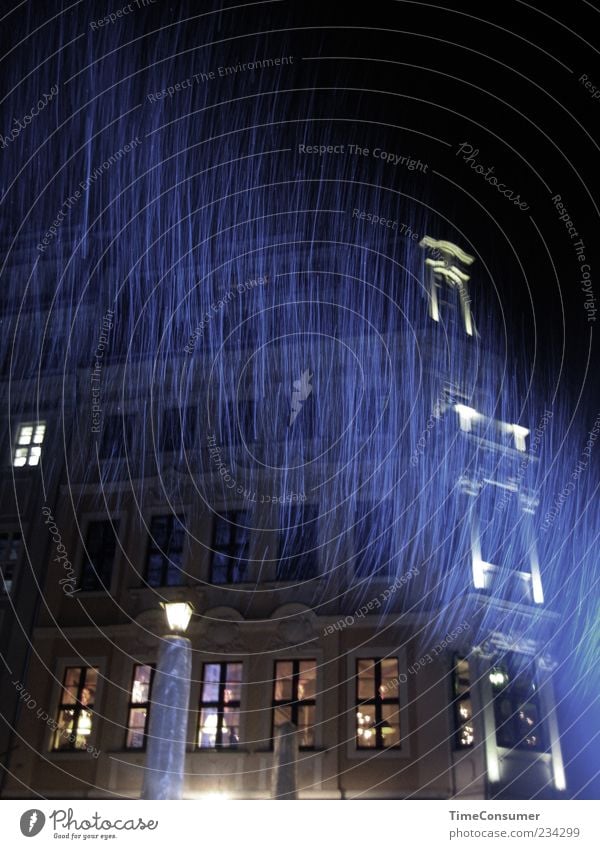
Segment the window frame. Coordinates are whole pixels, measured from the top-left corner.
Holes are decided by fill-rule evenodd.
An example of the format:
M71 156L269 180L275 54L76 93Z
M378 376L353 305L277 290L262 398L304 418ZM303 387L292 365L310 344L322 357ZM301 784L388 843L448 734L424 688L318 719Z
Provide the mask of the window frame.
M198 716L195 733L195 751L206 752L239 751L240 747L241 729L243 716L241 707L244 688L244 665L242 661L232 660L227 661L215 660L203 661L200 685L200 696L198 704ZM222 737L225 708L237 708L240 718L238 742L234 745L223 745ZM217 714L217 726L214 746L200 746L201 725L203 709L216 708ZM220 666L218 696L217 700L204 700L205 666ZM231 665L237 665L241 666L240 687L240 700L225 701L225 691L228 679L227 667Z
M472 677L473 671L470 656L458 653L453 654L451 674L451 701L453 717L454 741L453 749L458 752L472 750L476 744L476 740L473 705L473 684ZM467 691L462 694L457 694L458 664L461 660L468 664L469 674L469 686ZM471 726L473 739L472 742L464 744L460 742L460 733L468 722ZM471 708L471 718L461 718L459 711L461 702L469 701Z
M275 734L275 710L279 707L291 707L291 722L299 729L298 716L300 707L314 707L314 720L312 728L313 742L312 746L299 745L299 751L314 751L317 747L316 739L318 723L317 709L318 675L319 666L316 658L308 658L302 657L286 658L282 657L274 659L273 668L273 681L271 701L271 750L274 746ZM275 700L275 689L277 682L277 663L292 663L292 694L290 699ZM314 664L315 678L315 697L310 699L298 699L298 687L301 662Z
M307 550L303 550L296 554L287 554L282 561L282 556L287 540L283 528L278 533L278 555L275 567L275 582L280 583L299 583L306 581L318 579L320 575L320 557L319 530L321 519L319 503L305 501L299 505L300 509L298 516L292 516L295 525L294 530L288 532L294 534L297 538L296 542L301 542L306 537L302 529L306 524L310 525L310 535ZM308 562L312 567L309 575L301 575L297 574L303 563ZM312 514L307 520L304 516L308 511Z

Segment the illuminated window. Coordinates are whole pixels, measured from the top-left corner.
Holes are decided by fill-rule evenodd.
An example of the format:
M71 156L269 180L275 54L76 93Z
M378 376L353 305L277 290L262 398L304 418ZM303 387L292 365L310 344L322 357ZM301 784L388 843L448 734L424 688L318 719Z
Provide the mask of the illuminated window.
M185 530L183 523L183 516L168 514L153 517L151 521L147 556L146 561L146 581L152 587L180 585L183 580L182 569L183 549Z
M93 721L93 712L98 672L97 668L87 667L68 667L65 672L57 719L57 727L54 738L53 749L57 751L68 750L84 750L88 747Z
M292 722L298 729L298 739L300 748L304 749L313 748L315 744L314 738L316 683L316 660L286 660L275 662L275 675L273 697L273 729L287 721Z
M519 664L515 655L507 655L490 670L489 678L494 696L494 706L496 725L496 734L498 746L514 749L542 750L544 746L541 717L537 689L530 659L522 657Z
M21 533L16 532L6 532L0 533L0 595L4 594L8 595L11 591L13 587L15 572L21 550L22 544Z
M127 729L125 746L129 749L145 749L150 709L150 697L154 674L154 666L137 664L134 667L128 711Z
M37 466L40 461L46 426L44 422L24 424L20 425L14 450L13 457L13 467L32 466Z
M212 547L211 581L218 584L225 583L239 583L246 580L249 540L249 512L242 510L224 512L224 514L215 516Z
M116 536L118 532L118 523L107 520L102 521L93 521L88 525L81 578L81 586L83 590L91 591L100 590L109 590L116 547Z
M198 747L213 749L236 748L239 742L240 706L242 674L242 663L207 663L203 665L202 693L199 718L198 739Z
M356 744L358 749L379 749L400 748L399 697L399 664L396 658L370 658L357 660L356 693Z
M453 700L456 735L455 739L457 748L468 748L472 746L474 741L474 731L472 717L472 706L470 689L471 683L470 664L466 658L456 657L453 672Z

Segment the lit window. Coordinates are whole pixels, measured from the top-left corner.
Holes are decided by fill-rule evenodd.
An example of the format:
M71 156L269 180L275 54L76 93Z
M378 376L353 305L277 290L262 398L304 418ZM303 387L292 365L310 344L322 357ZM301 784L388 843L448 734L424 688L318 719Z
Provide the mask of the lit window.
M0 534L0 594L9 594L13 587L16 566L18 561L22 545L22 540L20 532L4 532Z
M134 669L128 711L128 718L125 747L129 749L138 749L145 748L150 709L150 698L154 674L154 667L150 665L135 664Z
M300 748L304 749L313 748L315 744L314 739L316 680L316 660L288 660L275 662L275 675L273 697L273 728L277 727L288 721L293 723L298 728L298 740Z
M399 699L399 667L397 658L378 659L371 658L357 660L356 695L356 744L358 749L386 749L400 746Z
M91 522L88 526L81 578L81 586L83 590L91 591L100 590L109 590L116 547L116 535L118 531L118 522L113 523L109 520Z
M19 428L13 455L13 466L17 467L28 466L37 466L40 462L42 446L44 440L46 425L44 422L23 424Z
M224 513L215 517L212 548L211 581L218 584L225 583L239 583L246 580L249 540L249 516L248 511L239 510Z
M474 741L474 729L472 719L472 706L470 689L471 685L470 664L466 658L456 657L453 672L453 689L456 737L456 747L461 748L467 748L472 746Z
M203 665L202 695L200 707L198 738L198 747L215 749L236 748L239 742L240 708L242 673L242 663L208 663Z
M57 719L57 727L54 738L53 750L85 750L88 746L89 737L92 731L94 702L97 683L98 668L84 667L68 667L65 672Z
M153 517L151 521L146 566L146 580L149 585L154 587L179 585L183 582L182 565L185 530L183 523L183 516L168 514Z
M539 703L536 684L533 675L531 659L523 657L519 659L516 655L507 655L490 670L489 678L494 696L494 704L497 744L502 747L535 750L544 749Z

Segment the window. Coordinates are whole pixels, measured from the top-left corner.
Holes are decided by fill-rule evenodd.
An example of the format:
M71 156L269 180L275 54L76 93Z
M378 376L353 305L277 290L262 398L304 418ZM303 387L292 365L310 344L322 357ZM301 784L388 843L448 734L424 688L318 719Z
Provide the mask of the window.
M472 721L472 706L470 689L471 685L470 665L468 659L456 656L453 671L453 702L456 734L455 743L457 748L468 748L472 746L474 741L474 729Z
M0 536L0 595L4 594L8 595L13 588L15 568L19 558L22 544L21 534L18 532L2 532Z
M378 499L374 500L364 499L357 502L353 528L355 556L354 571L357 578L373 577L383 579L394 577L397 566L397 558L392 557L392 547L398 533L391 501Z
M225 583L239 583L245 581L247 574L249 539L249 514L247 510L230 511L215 517L212 548L211 581L216 584Z
M273 697L273 730L287 721L292 722L298 729L298 736L300 749L314 748L315 743L314 738L316 682L316 660L283 660L275 662L275 675Z
M116 537L118 533L118 522L113 523L109 520L93 521L88 525L81 577L81 588L86 591L109 590L116 547Z
M199 718L198 747L215 749L236 748L239 742L240 704L242 673L242 663L204 663L203 668L202 693Z
M318 507L313 504L305 504L292 507L288 514L288 526L281 535L280 558L277 563L276 580L281 581L307 580L315 577L317 573L318 540L317 529Z
M399 667L397 658L375 659L357 659L356 696L356 744L358 749L386 749L400 746L399 701Z
M183 516L167 515L153 516L151 521L146 566L146 581L152 587L180 585L183 579L182 568L183 547L185 530L183 524Z
M18 430L16 443L13 455L13 467L32 466L38 466L41 456L42 444L44 440L46 424L43 422L24 424L20 425Z
M88 746L88 741L92 730L93 716L93 708L97 683L98 668L86 667L67 667L65 673L58 713L53 749L57 751L68 750L85 750Z
M154 674L154 666L149 665L135 664L133 672L133 677L130 695L125 747L129 749L140 749L145 748L149 717L151 692Z
M536 684L533 675L531 659L519 658L514 655L508 655L491 669L489 677L494 697L494 706L497 744L502 747L535 750L543 749L543 741L539 703Z
M122 457L130 452L133 444L134 422L134 414L119 414L108 416L103 431L101 443L99 449L99 457L102 459L108 459Z
M194 448L197 430L197 409L189 406L184 408L175 407L164 410L159 445L161 451L167 453L177 453Z

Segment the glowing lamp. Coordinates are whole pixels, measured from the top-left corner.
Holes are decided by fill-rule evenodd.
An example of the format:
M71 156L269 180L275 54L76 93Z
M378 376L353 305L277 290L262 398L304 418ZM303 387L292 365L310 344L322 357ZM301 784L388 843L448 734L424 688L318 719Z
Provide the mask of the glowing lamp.
M454 407L459 416L460 426L463 431L469 432L471 429L471 423L480 417L480 414L474 409L468 406L461 404L455 404Z
M168 624L170 630L176 633L183 633L187 630L193 611L193 606L188 602L162 602L161 605L165 611Z

